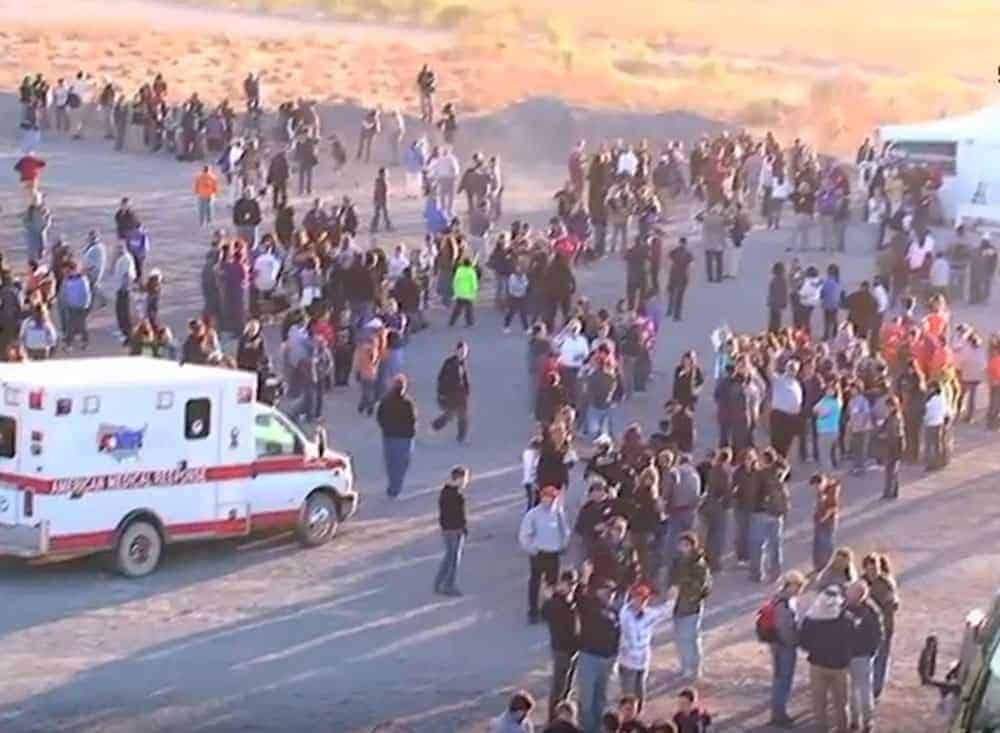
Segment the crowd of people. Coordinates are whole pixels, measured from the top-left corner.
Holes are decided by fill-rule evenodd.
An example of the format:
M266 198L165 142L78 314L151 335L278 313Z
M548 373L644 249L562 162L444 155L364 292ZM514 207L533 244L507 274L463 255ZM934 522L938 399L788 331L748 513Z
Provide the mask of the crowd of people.
M491 279L505 333L516 322L524 332L529 391L524 407L539 427L523 454L526 511L516 541L528 558L527 620L548 625L553 668L545 731L706 733L713 720L695 685L703 678L702 621L720 573L732 561L750 578L777 588L754 620L773 661L771 724L794 726L788 709L799 648L807 654L813 716L824 731L872 730L888 675L898 591L887 557L871 553L856 571L852 552L837 542L843 472L882 471L885 499L899 498L901 462L942 470L951 458L956 422L973 420L980 384L988 386L987 427L1000 429L1000 341L952 320L948 301L967 297L974 304L989 301L997 254L989 240L959 226L946 249L933 241L935 177L904 169L866 143L858 154L858 186L846 166L819 156L799 140L783 148L774 137L723 133L690 148L671 140L657 153L647 140L574 145L548 226L538 229L519 219L502 226L504 182L499 156L475 153L464 169L454 147L459 124L453 103L435 113L436 76L426 65L417 76L422 128L409 142L402 112L366 111L361 122L356 160L368 164L379 135L388 139L386 166L374 173L369 231L391 230L389 166L402 165L408 196L425 198L423 241L386 248L360 244L362 213L348 195L330 207L320 197L299 217L288 188L296 170L299 197L311 197L321 141L318 108L306 99L280 105L273 130L265 131L261 77L244 79L244 124L225 100L211 111L195 94L175 105L160 74L130 99L108 79L100 87L82 71L72 83L27 76L21 88L25 153L17 168L29 199L23 216L28 272L18 279L9 258L0 258L0 347L9 360L37 360L88 347L90 314L113 303L119 338L127 353L255 371L262 400L277 401L301 426L321 421L325 396L356 381L359 417L374 417L382 432L388 496L403 492L419 418L406 377L407 350L437 305L449 310L449 325L475 327L481 283ZM163 149L200 165L193 182L198 226L213 229L201 272L202 308L177 340L160 312L169 282L157 267L141 212L126 197L112 218L116 242L107 245L95 227L79 252L62 240L48 241L54 218L40 184L45 162L37 153L42 129L82 138L98 112L116 149ZM657 341L665 320L680 321L698 250L704 253L707 284L736 276L755 223L779 231L786 200L793 210L787 261L775 262L764 297L767 319L759 333L735 333L723 324L711 335L715 358L703 367L691 350L677 364L662 418L652 429L620 424L622 405L649 389ZM439 496L439 519L445 549L433 591L456 597L467 522L465 496L470 470L456 465ZM654 630L672 618L682 688L674 717L644 721ZM456 421L458 443L468 440L471 387L466 339L460 339L438 371L436 431ZM807 576L785 566L785 522L792 508L791 473L811 464L814 511L812 567ZM847 223L853 215L872 230L873 276L848 289L834 259L847 248ZM597 305L579 287L578 271L614 254L625 259L622 298ZM533 697L519 691L493 725L495 733L532 731ZM668 240L668 226L693 205L701 233ZM695 429L698 411L712 413L718 432L710 447ZM228 187L232 222L218 222L215 201ZM330 137L334 169L350 161L342 142ZM281 346L273 355L263 335L271 322L279 326ZM622 696L609 710L609 682L616 670ZM804 260L817 251L831 256L824 270ZM586 498L578 498L576 468L581 466ZM798 608L804 591L816 597ZM464 216L454 202L466 195Z

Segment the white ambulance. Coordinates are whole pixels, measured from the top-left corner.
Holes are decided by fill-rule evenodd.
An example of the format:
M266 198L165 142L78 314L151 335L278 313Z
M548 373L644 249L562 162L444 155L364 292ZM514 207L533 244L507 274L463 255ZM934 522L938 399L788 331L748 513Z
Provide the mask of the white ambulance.
M260 529L294 528L303 545L323 545L357 507L350 457L328 450L323 430L312 442L282 413L255 400L256 374L138 357L103 358L0 364L0 554L30 558L70 556L109 550L117 570L133 578L153 572L167 543L241 536Z

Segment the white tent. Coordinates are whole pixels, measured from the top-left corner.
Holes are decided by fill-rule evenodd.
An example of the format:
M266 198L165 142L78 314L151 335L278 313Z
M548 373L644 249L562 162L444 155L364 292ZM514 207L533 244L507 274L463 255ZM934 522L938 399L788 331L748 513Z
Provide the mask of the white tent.
M944 173L943 184L939 196L945 217L954 218L970 206L985 207L1000 215L1000 106L993 106L969 114L920 123L881 126L877 132L882 143L892 143L894 151L908 160L940 167Z

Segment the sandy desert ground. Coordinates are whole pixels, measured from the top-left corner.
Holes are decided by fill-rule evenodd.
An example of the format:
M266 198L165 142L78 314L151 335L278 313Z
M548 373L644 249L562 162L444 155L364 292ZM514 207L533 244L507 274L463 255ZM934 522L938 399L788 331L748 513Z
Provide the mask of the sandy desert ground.
M178 549L154 577L132 582L107 574L98 559L38 568L0 566L0 589L7 608L0 616L0 726L5 731L120 733L163 731L369 731L376 722L395 717L418 733L480 732L517 686L544 696L547 683L546 632L523 622L527 566L514 537L521 510L519 453L532 428L523 396L523 340L500 336L499 317L483 303L477 328L449 330L435 310L432 329L413 340L406 364L423 420L403 499L385 499L377 428L354 413L355 388L329 398L325 417L334 444L354 453L364 499L360 514L331 546L305 553L284 537ZM900 502L882 504L876 475L849 480L840 540L859 552L888 551L897 566L903 594L893 677L882 708L882 730L891 733L940 731L934 693L916 686L915 659L927 633L940 634L943 658L953 655L964 615L1000 587L1000 557L995 540L1000 514L995 486L1000 464L993 437L976 425L959 433L959 454L947 472L929 475L909 469ZM114 154L100 139L45 141L46 185L57 222L53 231L80 245L88 228L112 229L112 215L121 195L131 195L153 239L152 262L166 272L165 314L178 332L199 303L197 277L207 236L197 229L190 189L195 166L143 153ZM150 39L177 38L141 76L172 59L203 59L200 82L228 85L244 73L247 57L231 58L234 49L275 43L275 58L297 44L301 20L235 20L228 12L163 11L154 34L138 28L144 4L122 0L119 9L125 32L115 41L90 26L71 39L56 33L66 5L41 2L31 21L51 29L31 31L9 22L18 6L5 0L0 5L5 53L0 87L62 48L115 69L135 65L120 55ZM511 96L463 127L460 149L504 153L508 192L506 220L546 221L551 193L561 184L565 151L577 137L691 138L715 126L704 115L610 108L604 112L551 99L524 101ZM702 690L723 731L765 731L768 655L753 637L752 616L765 594L734 569L721 573L706 616L707 673ZM709 357L708 332L724 320L739 330L763 325L766 272L784 253L787 234L755 230L750 237L741 280L709 287L696 269L683 324L667 326L660 340L651 399L628 403L619 417L653 427L676 358L690 347ZM469 495L472 531L462 572L463 598L443 600L428 590L440 551L436 528L436 489L456 460L470 464L475 478ZM475 397L470 445L457 451L450 434L432 434L433 380L440 360L459 335L470 340ZM676 658L668 625L656 636L651 712L667 712L674 705ZM803 483L795 483L788 546L789 563L803 568L809 555L811 500ZM324 199L351 193L365 210L374 166L351 166L337 179L321 165L319 184ZM614 259L582 273L583 287L598 305L609 305L622 294L623 265ZM17 219L20 200L11 183L0 191L0 241L17 268L24 259ZM388 63L375 42L368 52L384 66L357 67L359 47L330 42L328 52L344 55L331 77L368 85ZM837 258L849 283L871 272L870 231L854 224L847 254ZM415 242L422 232L416 202L397 202L393 213L400 232L378 243ZM353 136L358 110L351 104L327 108L324 125ZM198 46L182 25L222 18L228 32ZM335 24L327 32L382 37L391 48L398 27ZM93 321L99 353L113 353L111 315L103 312ZM400 89L423 54L408 49L406 67L385 81L386 89ZM452 53L439 31L419 30L426 53ZM960 308L959 316L989 330L991 310ZM12 129L0 130L0 162L14 164ZM805 666L801 666L793 711L806 712ZM703 446L715 440L708 409L698 415ZM15 119L11 98L0 97L0 119ZM61 69L76 69L79 56L55 54ZM687 208L678 206L676 231L687 230ZM251 40L261 31L274 32L271 41ZM373 99L353 86L352 100ZM93 0L80 0L74 7L97 9ZM543 75L516 84L546 83Z

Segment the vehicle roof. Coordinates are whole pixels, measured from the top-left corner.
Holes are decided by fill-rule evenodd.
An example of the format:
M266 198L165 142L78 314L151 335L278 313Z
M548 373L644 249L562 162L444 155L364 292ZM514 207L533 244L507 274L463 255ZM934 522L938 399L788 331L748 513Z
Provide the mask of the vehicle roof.
M74 388L112 386L159 386L167 384L220 384L230 383L234 380L249 381L253 378L251 374L220 367L180 364L173 361L139 356L121 356L77 359L62 359L16 363L0 363L0 383L5 383L46 388Z

